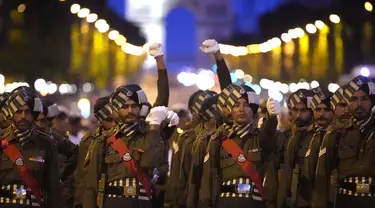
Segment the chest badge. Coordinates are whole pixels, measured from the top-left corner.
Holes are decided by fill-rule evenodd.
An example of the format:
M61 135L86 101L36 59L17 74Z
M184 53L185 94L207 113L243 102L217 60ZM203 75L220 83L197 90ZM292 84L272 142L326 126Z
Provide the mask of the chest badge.
M239 163L240 162L242 163L245 162L246 160L245 156L241 153L240 153L237 159Z
M43 163L46 161L42 158L44 157L38 156L34 156L36 157L30 157L29 160L32 161L42 163Z
M20 158L17 158L15 162L17 166L23 166L24 164L24 163L23 159L19 157Z
M132 158L130 154L131 153L125 153L123 157L123 160L127 162L131 160L132 160Z

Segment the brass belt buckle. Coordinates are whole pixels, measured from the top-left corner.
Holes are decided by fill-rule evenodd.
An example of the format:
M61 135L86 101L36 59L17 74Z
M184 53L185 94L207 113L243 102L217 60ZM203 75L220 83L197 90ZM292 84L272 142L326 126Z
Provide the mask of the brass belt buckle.
M362 193L360 194L370 193L370 184L356 184L356 193Z
M236 187L236 193L241 194L250 194L251 192L251 185L249 184L237 184Z
M27 197L27 193L26 189L15 189L13 192L13 198L16 199L26 199Z
M136 191L136 187L130 186L124 186L124 195L127 196L136 196L137 192Z

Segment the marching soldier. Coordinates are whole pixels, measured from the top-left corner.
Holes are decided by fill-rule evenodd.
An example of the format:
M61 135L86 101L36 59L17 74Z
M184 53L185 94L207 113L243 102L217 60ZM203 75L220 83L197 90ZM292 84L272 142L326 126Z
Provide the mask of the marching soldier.
M279 188L277 196L277 207L282 208L287 206L287 200L290 196L289 204L292 206L296 205L298 191L297 190L298 183L300 176L300 166L307 152L309 142L311 137L314 133L312 126L313 122L313 113L311 109L311 100L313 96L313 92L305 89L300 89L290 95L288 106L291 110L291 115L295 125L296 129L284 145L285 150L283 157L284 162L281 171L281 178L279 181Z
M373 136L375 132L375 121L371 111L375 103L375 85L372 81L365 77L360 75L351 80L344 91L345 98L348 99L348 107L354 119L352 125L343 129L338 142L337 158L338 184L338 190L336 203L335 207L339 208L346 207L374 207L375 203L374 178L375 177L374 160L375 156L374 151L375 142Z
M90 159L93 148L95 144L94 143L98 137L103 136L109 136L113 134L116 130L116 125L115 121L113 117L113 113L112 108L110 104L110 96L98 98L94 106L94 115L97 119L99 121L99 125L94 133L90 132L85 135L81 141L79 147L79 154L77 168L75 172L75 185L76 189L74 201L74 208L83 208L83 199L85 191L86 185L86 180L88 172L87 173L90 162Z
M344 97L344 91L347 86L343 86L336 91L331 98L331 107L334 111L335 115L335 121L328 130L326 134L323 139L319 152L319 156L316 168L315 184L313 190L312 198L312 202L311 206L315 208L319 208L334 207L335 192L335 182L337 178L337 171L333 169L335 165L336 161L338 139L341 137L341 132L343 128L347 127L350 123L351 116L348 107L347 101Z
M276 146L276 132L277 120L276 116L280 110L280 104L276 101L269 99L267 105L270 116L265 122L263 129L259 130L253 122L254 115L258 112L259 102L259 96L249 87L245 85L229 85L221 94L225 95L226 99L225 106L230 112L233 122L233 126L228 128L220 128L211 139L209 146L208 153L204 159L204 163L211 160L212 166L212 171L217 170L219 177L219 181L212 181L212 183L218 182L219 187L216 186L219 190L212 190L212 193L220 193L217 199L215 194L205 193L204 196L208 197L212 195L216 207L226 207L230 206L241 207L264 207L263 198L264 195L262 181L266 168L268 162L268 158ZM208 207L210 203L211 198L206 198L200 197L203 203ZM203 190L209 190L209 187L202 187ZM204 183L204 186L210 186L210 183ZM203 176L204 180L211 178ZM216 185L211 184L214 188ZM204 170L204 174L208 173ZM216 151L212 150L218 148Z
M206 155L206 149L210 138L214 133L217 127L219 127L223 122L216 105L218 97L219 96L215 95L211 97L208 97L203 101L198 113L200 122L197 126L195 130L196 134L196 138L193 144L192 151L192 156L189 180L188 188L187 193L187 207L195 207L198 205L201 182L202 177L203 165L204 156ZM231 84L231 80L228 68L222 55L220 51L220 47L216 40L211 39L205 40L200 48L201 51L207 54L212 54L216 60L217 68L217 73L219 78L219 82L221 89L223 89Z
M77 161L78 147L69 140L55 133L51 130L53 120L59 113L57 105L52 102L47 100L42 101L43 108L43 112L39 114L39 115L35 122L37 130L40 134L44 134L52 139L56 144L58 151L59 170L61 183L62 198L61 199L63 208L70 208L73 206L74 192L75 192L74 185L74 172L77 166Z
M13 127L11 133L6 137L1 139L0 164L0 182L1 186L0 193L0 207L15 208L25 208L38 207L57 208L61 206L60 199L60 191L59 174L57 154L57 149L52 140L44 135L39 133L33 129L33 122L43 110L42 104L39 98L32 92L30 88L22 87L15 90L11 93L7 101L8 111Z
M190 96L188 105L189 109L192 114L192 120L182 134L174 134L172 147L173 151L170 176L168 180L167 189L165 198L164 207L168 208L177 207L186 207L187 193L188 183L191 166L192 156L191 152L193 147L193 142L195 141L196 137L195 129L200 122L199 115L201 106L206 98L216 94L215 92L209 91L205 91L199 90Z
M121 123L118 131L107 138L106 137L98 138L93 149L90 160L90 165L88 171L86 190L84 202L84 207L118 207L122 206L135 207L151 207L152 189L150 180L153 175L153 170L161 163L159 154L164 151L164 147L160 131L160 123L167 118L168 111L166 107L158 107L152 108L146 120L140 119L149 112L150 105L144 92L138 85L128 85L119 88L112 94L111 101L114 111L118 113Z

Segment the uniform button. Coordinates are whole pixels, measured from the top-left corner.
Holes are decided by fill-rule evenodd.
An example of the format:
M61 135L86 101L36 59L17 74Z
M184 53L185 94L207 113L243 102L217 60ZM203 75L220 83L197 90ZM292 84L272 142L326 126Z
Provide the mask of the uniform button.
M360 152L363 152L363 149L360 149Z

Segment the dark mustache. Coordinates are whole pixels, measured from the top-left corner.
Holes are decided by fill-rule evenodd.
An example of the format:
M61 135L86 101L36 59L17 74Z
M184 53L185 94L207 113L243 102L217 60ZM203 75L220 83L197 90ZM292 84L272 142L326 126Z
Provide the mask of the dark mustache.
M23 119L19 121L18 120L17 125L19 125L26 124L26 125L30 124L30 122L26 120Z
M366 110L360 107L358 107L353 111L358 112L364 112Z
M323 121L327 121L327 118L323 117L319 117L317 120Z

